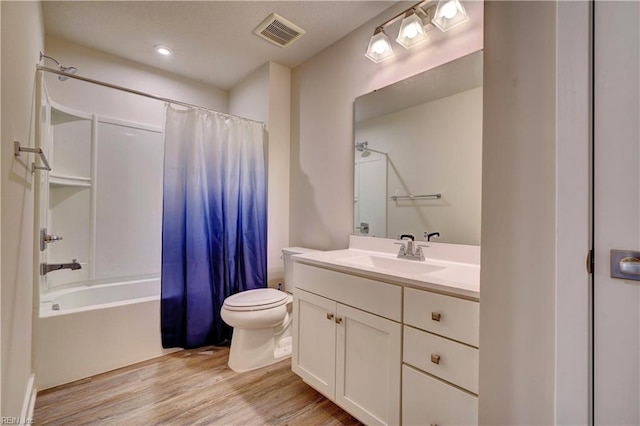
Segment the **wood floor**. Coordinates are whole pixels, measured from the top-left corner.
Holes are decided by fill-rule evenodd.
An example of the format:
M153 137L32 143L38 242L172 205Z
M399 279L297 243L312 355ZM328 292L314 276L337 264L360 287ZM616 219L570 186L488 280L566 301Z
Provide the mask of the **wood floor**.
M359 422L306 384L290 370L290 359L271 366L245 373L235 373L227 367L228 348L211 348L178 352L41 392L37 396L34 416L35 424L84 425L112 424L119 425L359 425Z

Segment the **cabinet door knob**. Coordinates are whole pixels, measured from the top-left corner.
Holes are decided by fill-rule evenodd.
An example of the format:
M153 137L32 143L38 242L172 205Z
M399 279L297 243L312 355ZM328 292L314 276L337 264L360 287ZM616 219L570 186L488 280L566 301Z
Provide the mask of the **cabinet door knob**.
M431 315L431 320L439 322L441 319L441 313L437 312L432 312Z
M332 320L334 317L335 316L331 313L327 313L326 316L328 320Z
M341 324L342 322L342 318L338 317L336 317L335 321L337 324Z
M431 362L435 364L439 364L440 362L440 355L435 354L431 354Z

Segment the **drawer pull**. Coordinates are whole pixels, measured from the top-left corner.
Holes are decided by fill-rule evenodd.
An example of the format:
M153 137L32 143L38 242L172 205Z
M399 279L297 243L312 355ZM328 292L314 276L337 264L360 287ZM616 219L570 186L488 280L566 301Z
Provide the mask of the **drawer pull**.
M335 321L337 324L341 324L342 322L342 318L338 317L336 317Z
M441 319L441 313L437 312L432 312L431 315L431 320L439 322Z
M332 320L334 316L332 313L327 313L326 316L328 320Z
M439 365L441 356L436 354L431 354L431 362Z

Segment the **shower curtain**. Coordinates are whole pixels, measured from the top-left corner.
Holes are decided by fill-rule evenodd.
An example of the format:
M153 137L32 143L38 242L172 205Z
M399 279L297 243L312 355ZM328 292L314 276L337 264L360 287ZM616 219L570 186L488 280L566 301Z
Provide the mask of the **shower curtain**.
M168 106L166 115L161 286L161 327L163 347L193 348L222 343L231 337L231 329L220 318L220 309L226 297L237 292L266 286L266 178L264 144L264 126L256 122L198 109L183 110Z

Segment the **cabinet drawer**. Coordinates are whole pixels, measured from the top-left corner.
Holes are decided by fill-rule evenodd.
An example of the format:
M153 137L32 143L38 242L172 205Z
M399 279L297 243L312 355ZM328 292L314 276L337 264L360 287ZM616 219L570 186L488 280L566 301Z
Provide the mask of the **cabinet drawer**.
M403 425L436 425L440 426L451 425L473 425L478 423L478 398L474 396L405 365L403 369L403 390L402 407Z
M478 349L468 346L425 332L404 325L403 361L431 374L477 394L478 390L478 378L479 358Z
M401 323L402 295L402 287L351 275L295 262L293 268L294 287L338 301L342 303Z
M404 299L405 303L404 312L404 323L446 337L474 346L479 348L479 303L467 300L411 288L405 288Z

